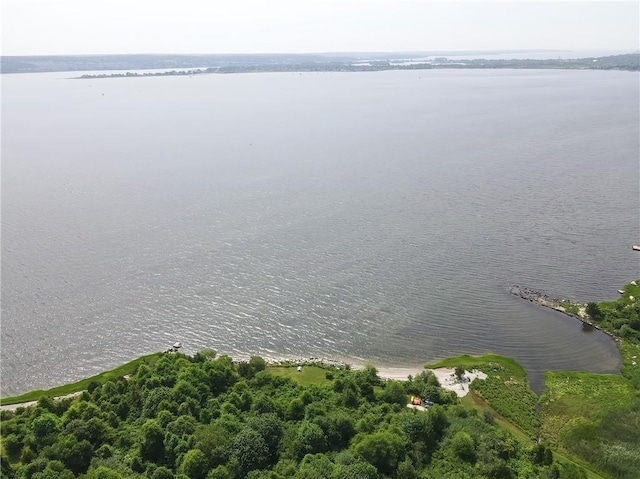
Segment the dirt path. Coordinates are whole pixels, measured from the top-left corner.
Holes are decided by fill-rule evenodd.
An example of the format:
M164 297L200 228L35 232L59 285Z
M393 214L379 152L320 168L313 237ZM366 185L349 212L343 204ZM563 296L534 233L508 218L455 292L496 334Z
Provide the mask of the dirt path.
M31 401L27 402L19 403L8 405L1 405L0 410L4 410L13 411L21 407L26 407L35 406L37 403L37 401ZM82 394L82 390L81 392L77 392L69 394L64 396L54 397L54 401L59 401L64 399L76 397Z

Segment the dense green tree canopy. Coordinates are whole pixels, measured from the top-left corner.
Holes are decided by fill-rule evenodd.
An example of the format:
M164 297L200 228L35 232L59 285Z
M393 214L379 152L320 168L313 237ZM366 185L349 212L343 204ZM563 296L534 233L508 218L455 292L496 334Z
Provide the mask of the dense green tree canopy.
M459 406L457 397L441 389L434 374L425 372L405 382L381 380L372 366L359 371L328 367L326 378L306 387L291 379L275 375L261 358L253 357L247 362L235 363L228 357L205 351L192 357L166 353L152 364L141 366L131 377L94 385L74 401L57 402L44 398L35 407L2 413L2 478L15 479L81 478L86 479L260 479L264 478L405 479L440 477L496 478L577 477L581 470L558 465L543 447L521 443L494 421L491 414L479 414L474 408ZM405 407L411 395L424 395L440 403L420 412Z

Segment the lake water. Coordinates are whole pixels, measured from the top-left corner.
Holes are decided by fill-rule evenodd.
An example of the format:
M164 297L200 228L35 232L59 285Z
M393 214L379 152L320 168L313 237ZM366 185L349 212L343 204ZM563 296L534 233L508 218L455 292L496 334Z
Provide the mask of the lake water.
M613 299L622 284L640 276L640 256L630 249L639 239L639 74L613 71L435 70L414 72L240 74L71 81L60 74L2 75L2 297L1 350L2 396L52 386L100 372L142 354L162 350L180 339L188 353L207 347L240 358L256 353L267 358L312 356L386 365L417 365L456 354L493 352L513 356L527 368L534 386L540 391L543 370L566 368L615 373L621 364L613 341L602 333L584 331L580 322L508 295L512 283L534 288L554 296L581 301Z

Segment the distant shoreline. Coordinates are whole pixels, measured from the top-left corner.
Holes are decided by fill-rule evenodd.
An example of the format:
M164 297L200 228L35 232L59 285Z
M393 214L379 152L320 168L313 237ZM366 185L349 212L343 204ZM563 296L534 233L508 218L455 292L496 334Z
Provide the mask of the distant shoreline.
M526 70L539 69L640 71L640 63L636 55L618 55L626 58L610 63L610 57L588 58L572 60L553 59L543 60L526 59L522 60L469 59L451 60L444 58L439 60L420 62L399 62L380 61L353 63L332 62L326 63L277 64L251 65L234 65L214 67L174 70L159 72L134 72L95 74L86 74L69 79L87 79L132 78L166 76L191 76L209 74L260 73L285 73L352 72L364 72L451 69L521 69Z
M86 79L161 76L189 76L210 73L307 72L350 72L402 70L449 69L583 69L640 71L640 53L636 52L602 56L585 56L581 58L532 58L529 51L487 52L468 51L464 52L406 52L384 53L316 54L259 54L217 55L121 55L51 56L0 56L2 73L78 72L95 71L117 71L117 73L89 74L78 77ZM505 54L511 56L520 55L520 58L498 59L489 57ZM139 72L139 70L155 70L164 72ZM550 56L555 52L543 52Z

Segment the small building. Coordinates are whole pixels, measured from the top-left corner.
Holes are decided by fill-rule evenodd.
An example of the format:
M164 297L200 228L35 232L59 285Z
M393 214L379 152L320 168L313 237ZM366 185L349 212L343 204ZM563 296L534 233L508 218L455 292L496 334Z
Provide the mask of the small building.
M421 398L416 396L412 396L411 399L411 404L415 406L421 406L422 404L422 400Z

